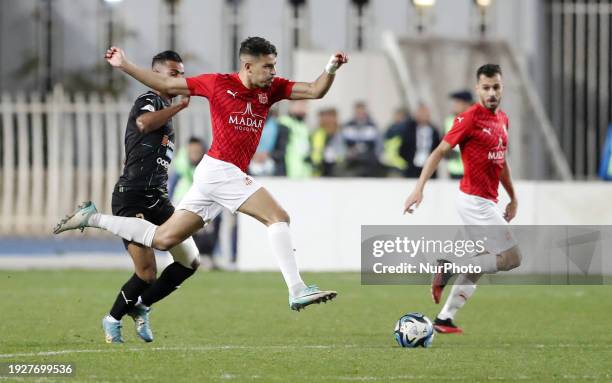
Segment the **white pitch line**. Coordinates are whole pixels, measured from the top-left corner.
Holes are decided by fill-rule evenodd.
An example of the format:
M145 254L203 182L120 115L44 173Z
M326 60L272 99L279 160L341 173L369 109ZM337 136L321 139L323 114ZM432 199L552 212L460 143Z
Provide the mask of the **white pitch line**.
M275 350L288 349L321 349L344 348L353 348L358 346L356 345L290 345L268 346L253 346L231 345L204 346L188 347L162 347L140 348L127 348L123 349L118 347L109 345L109 348L103 349L84 349L62 350L47 351L26 353L0 354L0 359L23 357L50 356L58 355L90 353L107 353L121 351L137 352L146 351L209 351L236 350L242 349L247 350L251 349L256 350L271 349Z

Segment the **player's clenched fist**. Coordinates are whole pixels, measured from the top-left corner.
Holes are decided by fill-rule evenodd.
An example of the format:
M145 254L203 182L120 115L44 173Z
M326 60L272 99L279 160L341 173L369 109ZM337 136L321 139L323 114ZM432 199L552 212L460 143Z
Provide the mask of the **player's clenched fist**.
M335 74L336 70L338 69L344 64L348 62L348 56L343 52L338 52L331 56L329 61L325 69L326 72L332 75Z
M124 63L126 60L125 54L123 50L117 47L112 47L107 50L105 54L105 58L109 64L113 66L114 67L122 67Z
M188 107L190 101L190 97L188 96L181 96L178 101L177 104L183 109Z

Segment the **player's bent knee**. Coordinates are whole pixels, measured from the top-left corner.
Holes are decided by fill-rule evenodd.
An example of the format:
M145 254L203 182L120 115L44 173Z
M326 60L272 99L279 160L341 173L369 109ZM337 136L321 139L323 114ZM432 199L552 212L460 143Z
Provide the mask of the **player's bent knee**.
M190 237L185 240L177 245L171 248L169 251L176 262L189 269L196 270L199 266L200 262L199 257L199 251L192 237Z
M136 274L140 279L149 284L151 284L155 282L157 278L157 270L155 266L151 267L148 267L139 269L135 271Z
M153 247L159 250L164 251L168 251L179 244L180 244L180 239L173 235L167 235L163 234L157 235L157 232L153 242Z
M281 209L276 212L272 216L269 221L269 225L276 223L283 222L290 224L290 218L288 214L284 209Z
M516 268L520 266L522 259L522 257L518 246L516 246L506 251L501 254L502 263L498 269L502 271L508 271Z

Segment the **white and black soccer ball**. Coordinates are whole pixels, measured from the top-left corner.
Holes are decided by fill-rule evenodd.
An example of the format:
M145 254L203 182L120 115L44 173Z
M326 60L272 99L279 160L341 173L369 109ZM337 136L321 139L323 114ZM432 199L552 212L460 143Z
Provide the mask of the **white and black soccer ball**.
M395 338L400 346L408 348L423 347L430 347L433 341L434 335L434 330L431 320L422 314L418 313L410 313L401 317L396 323L394 333Z

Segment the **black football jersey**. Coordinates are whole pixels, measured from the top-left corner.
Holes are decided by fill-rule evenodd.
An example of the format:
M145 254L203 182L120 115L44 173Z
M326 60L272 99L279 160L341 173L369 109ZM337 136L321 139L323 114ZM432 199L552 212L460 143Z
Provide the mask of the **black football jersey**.
M174 132L171 119L166 122L162 128L149 133L141 133L136 124L136 119L144 113L158 111L169 106L167 102L153 91L149 91L137 98L130 112L125 135L125 160L123 173L120 178L118 184L134 190L159 189L167 189L168 169L173 157L174 147Z

